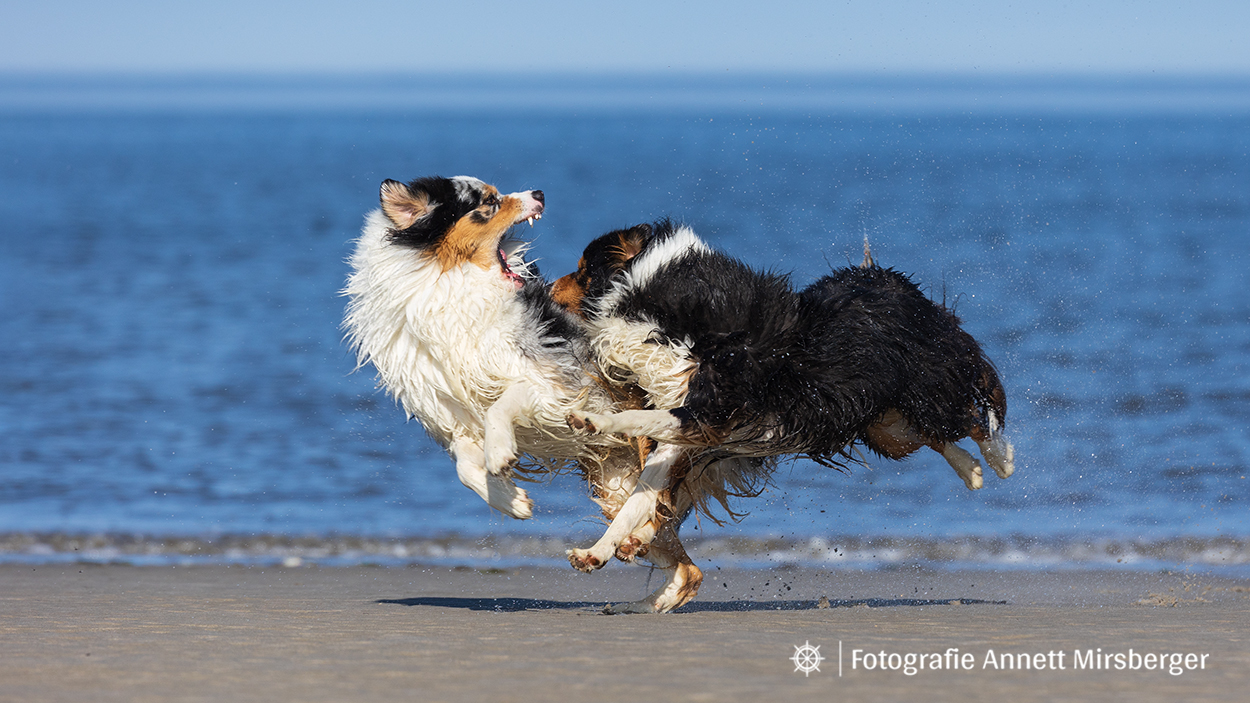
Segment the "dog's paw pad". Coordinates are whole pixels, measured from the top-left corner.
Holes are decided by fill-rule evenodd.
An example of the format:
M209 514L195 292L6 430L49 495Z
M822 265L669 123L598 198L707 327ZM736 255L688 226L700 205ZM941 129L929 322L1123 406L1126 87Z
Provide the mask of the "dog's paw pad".
M574 414L570 414L567 418L568 425L576 432L584 434L595 434L597 429L591 420L589 416Z
M599 568L603 565L600 560L587 550L575 549L569 549L566 554L571 565L576 569L585 573L589 573Z
M645 556L648 550L646 545L644 545L640 539L634 536L629 536L617 546L615 557L619 560L627 562L632 562L635 558Z

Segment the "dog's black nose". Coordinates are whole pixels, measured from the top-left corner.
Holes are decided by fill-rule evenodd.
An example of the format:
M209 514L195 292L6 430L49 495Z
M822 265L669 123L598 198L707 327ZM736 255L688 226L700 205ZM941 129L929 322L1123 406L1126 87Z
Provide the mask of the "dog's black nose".
M533 199L541 203L545 203L545 196L541 190L534 190L530 192Z

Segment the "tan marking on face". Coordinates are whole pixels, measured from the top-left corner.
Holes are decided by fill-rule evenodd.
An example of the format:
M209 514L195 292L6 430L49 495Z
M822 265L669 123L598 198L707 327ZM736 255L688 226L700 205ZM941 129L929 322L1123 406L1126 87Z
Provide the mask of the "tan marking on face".
M588 282L584 273L585 262L583 257L579 262L577 271L557 279L553 284L551 290L551 297L554 302L571 312L579 316L584 317L581 305L586 293Z
M486 271L498 267L498 244L503 235L515 222L524 207L518 198L504 197L497 211L485 221L480 221L473 214L483 212L482 207L466 215L456 222L437 246L437 256L444 272L470 261Z
M481 205L475 210L488 218L492 213L492 209L497 206L491 202L499 200L499 192L494 186L486 185L482 188Z
M585 257L579 258L576 271L560 278L552 286L551 293L553 301L578 316L585 317L581 306L591 282ZM609 251L609 264L613 274L623 270L631 259L641 253L645 234L636 228L620 235L617 242Z

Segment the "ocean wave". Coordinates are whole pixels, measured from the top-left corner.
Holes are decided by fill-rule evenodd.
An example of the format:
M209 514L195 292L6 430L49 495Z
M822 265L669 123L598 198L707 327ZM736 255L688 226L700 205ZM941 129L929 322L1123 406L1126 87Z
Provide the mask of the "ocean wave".
M1188 569L1244 571L1250 569L1250 538L1186 536L1157 539L1110 537L1084 538L1044 538L1016 535L993 538L962 536L944 538L879 536L784 538L731 537L690 539L685 543L695 563L747 568L790 566L863 569L917 566L932 568L1047 569L1114 568L1137 570ZM412 537L248 535L174 536L13 532L0 534L0 563L81 563L147 565L213 565L228 564L306 566L397 566L436 565L476 567L563 566L566 549L576 545L562 538L539 536L466 536Z

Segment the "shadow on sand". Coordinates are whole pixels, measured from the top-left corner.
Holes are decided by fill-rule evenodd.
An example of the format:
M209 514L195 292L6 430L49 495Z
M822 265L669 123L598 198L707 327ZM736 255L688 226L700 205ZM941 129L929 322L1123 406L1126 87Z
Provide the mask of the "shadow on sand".
M424 606L495 612L517 612L535 610L552 610L603 609L605 602L563 601L521 598L415 597L398 599L380 599L376 603L409 606ZM696 601L683 606L674 613L776 611L816 610L822 607L819 601L813 600L737 601ZM870 598L847 600L829 600L826 608L867 607L871 608L958 605L1004 605L1008 602L967 598L945 599L928 599L906 598L885 599Z

